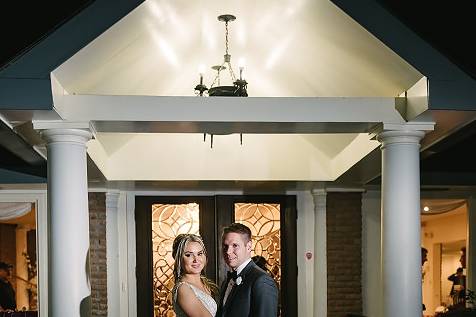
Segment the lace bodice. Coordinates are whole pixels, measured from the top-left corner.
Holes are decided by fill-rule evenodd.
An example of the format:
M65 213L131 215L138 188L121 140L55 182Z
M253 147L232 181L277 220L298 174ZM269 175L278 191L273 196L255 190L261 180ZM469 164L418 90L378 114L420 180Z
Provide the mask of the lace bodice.
M202 302L204 306L210 313L212 317L215 317L217 309L217 305L215 301L211 296L200 289L189 283L185 282L181 282L174 288L173 301L173 306L177 317L188 317L185 313L177 303L177 296L178 290L180 286L185 285L191 288L198 299Z

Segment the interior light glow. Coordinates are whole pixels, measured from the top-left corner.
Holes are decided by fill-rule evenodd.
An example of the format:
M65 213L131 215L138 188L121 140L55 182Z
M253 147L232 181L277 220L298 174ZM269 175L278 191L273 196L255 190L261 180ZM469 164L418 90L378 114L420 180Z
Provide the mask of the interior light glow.
M201 34L202 40L206 43L206 47L210 50L214 50L217 46L216 38L217 34L216 34L214 26L210 25L209 21L213 20L205 13L204 14L202 20Z
M290 42L290 38L289 36L283 40L276 45L271 51L266 61L265 66L266 69L271 69L276 63L282 55L286 50Z
M239 45L244 46L246 43L246 39L247 39L246 35L246 31L245 28L244 23L239 23L237 29L237 41Z
M245 60L242 56L240 59L239 57L239 63L238 61L239 69L239 78L241 81L244 77L243 76L243 72L245 65Z
M172 26L171 29L178 33L183 39L186 39L188 34L183 24L183 21L179 18L177 13L175 9L170 5L168 3L164 3L164 8L166 12L168 23Z
M423 210L426 212L427 212L431 209L427 206L424 206Z
M178 67L179 65L178 59L173 49L165 39L156 32L152 31L152 35L155 43L159 48L166 60L173 66Z
M198 68L200 80L200 85L203 85L203 77L205 70L205 66L204 64L200 64Z
M164 13L163 11L155 1L147 1L147 7L148 5L150 11L156 20L161 24L165 22L164 19Z

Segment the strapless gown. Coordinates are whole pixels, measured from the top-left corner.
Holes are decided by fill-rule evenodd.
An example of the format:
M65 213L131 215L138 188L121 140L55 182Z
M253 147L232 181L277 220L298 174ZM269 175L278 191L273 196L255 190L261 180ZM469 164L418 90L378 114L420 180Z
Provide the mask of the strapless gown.
M178 288L184 285L190 287L194 293L197 298L202 302L204 306L210 313L212 317L215 317L217 309L217 304L213 298L208 294L193 285L186 282L181 282L174 288L173 301L173 307L177 317L188 317L185 313L181 308L177 302L177 298Z

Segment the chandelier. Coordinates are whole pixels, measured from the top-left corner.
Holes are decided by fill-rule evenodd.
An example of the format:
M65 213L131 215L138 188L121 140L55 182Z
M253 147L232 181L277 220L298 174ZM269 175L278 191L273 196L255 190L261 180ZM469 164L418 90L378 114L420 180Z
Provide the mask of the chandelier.
M228 27L228 23L236 19L235 15L227 14L218 16L219 21L225 22L225 51L223 63L210 67L217 73L209 89L203 82L203 72L200 72L200 83L195 87L195 91L199 96L203 96L206 91L210 97L217 96L248 97L247 88L247 81L243 79L243 67L239 66L239 79L236 79L231 62L231 56L229 53L229 42L228 38L229 34ZM228 70L233 86L220 85L220 77L222 72Z

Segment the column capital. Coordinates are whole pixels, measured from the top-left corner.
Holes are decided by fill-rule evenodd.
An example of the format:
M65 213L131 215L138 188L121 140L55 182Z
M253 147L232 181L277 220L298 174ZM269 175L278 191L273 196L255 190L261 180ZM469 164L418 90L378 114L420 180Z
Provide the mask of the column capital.
M92 133L86 130L80 129L74 129L57 128L44 130L41 133L42 138L49 144L54 143L69 143L81 145L85 145L87 141L89 141L92 137Z
M77 122L75 121L53 120L33 120L32 122L34 130L39 130L62 129L75 129L92 130L92 126L89 122L85 121L81 121Z
M110 209L112 208L117 209L118 207L118 203L120 195L120 192L118 191L109 191L107 192L106 193L106 209Z
M425 136L425 131L417 130L392 130L388 131L387 130L380 132L377 136L377 140L381 143L383 147L387 145L396 144L419 144L421 139Z
M424 136L427 131L433 131L435 123L433 122L407 122L402 124L397 124L385 123L377 125L373 130L369 132L372 138L376 138L379 142L383 144L402 143L419 143Z
M327 190L323 188L315 188L311 190L312 197L313 196L326 196L327 194Z
M325 215L325 213L327 205L327 191L326 189L322 189L316 188L311 190L312 197L313 195L314 209L315 213L320 213L324 212Z

